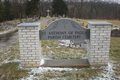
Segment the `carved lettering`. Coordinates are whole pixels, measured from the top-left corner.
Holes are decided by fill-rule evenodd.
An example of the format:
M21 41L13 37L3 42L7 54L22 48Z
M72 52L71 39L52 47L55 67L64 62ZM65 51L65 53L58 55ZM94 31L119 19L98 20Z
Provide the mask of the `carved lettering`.
M65 31L61 31L57 32L58 31L53 31L48 33L50 34L48 35L64 35L68 32Z
M61 39L61 36L48 36L48 39Z
M76 35L71 35L69 36L65 35L67 36L62 36L62 39L80 39L81 37L82 36Z

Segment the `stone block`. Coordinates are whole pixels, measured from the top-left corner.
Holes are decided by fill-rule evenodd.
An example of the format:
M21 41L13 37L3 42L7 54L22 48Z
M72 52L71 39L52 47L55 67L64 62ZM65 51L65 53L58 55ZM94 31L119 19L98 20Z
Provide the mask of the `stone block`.
M26 40L26 37L23 38L22 36L21 38L18 39L21 40Z
M92 34L91 38L96 38L95 34L94 37Z
M97 53L92 53L89 55L93 56L100 55ZM93 59L94 59L94 58L93 57Z
M33 52L28 52L28 54L29 54L33 55L37 53Z
M28 64L28 62L23 62L20 64L25 65L23 64Z
M35 64L31 67L40 67L40 64Z
M20 47L24 47L24 45L20 44Z
M39 42L39 40L34 40L36 39L32 40L29 41L33 42Z
M101 45L96 45L98 46L94 46L99 49L99 48L103 48L103 46Z
M36 35L37 35L40 33L38 32L33 33Z
M104 28L111 28L111 26L104 26Z
M25 50L23 51L28 53L32 51L33 50Z
M32 28L32 30L36 28L34 27L28 27L25 29L31 30Z
M21 30L24 32L30 32L30 30Z
M22 60L27 60L29 58L27 57L21 57Z
M111 31L111 28L106 29L110 31Z
M106 30L104 30L104 33L110 33L110 31Z
M103 33L105 31L101 30L103 31L99 30L95 32L98 33Z
M104 41L98 40L100 41L94 41L95 43L99 43L99 44L103 42Z
M39 45L39 43L37 42L34 43L37 45Z
M26 65L22 65L22 67L27 68L32 68L34 66L31 64L24 64Z
M96 33L96 31L94 30L89 31L92 33Z
M102 45L103 46L107 44L105 43L99 43L97 44L101 46Z
M31 62L33 60L31 59L25 59L25 62Z
M91 47L92 46L98 45L98 43L91 43Z
M95 31L100 30L100 28L91 28L91 31Z
M34 43L30 42L26 44L34 45L36 43L32 42Z
M38 32L38 30L37 30L31 30L29 31Z
M108 60L102 60L102 62L106 62L107 64Z
M96 38L100 38L98 40L103 38L103 36L99 35L101 36L96 36Z
M36 64L36 62L29 62L29 64L33 64L32 65Z
M103 61L99 60L95 60L94 62L97 63L101 63Z
M108 40L105 38L101 38L98 40Z
M101 58L103 56L97 55L96 54L95 58Z
M96 64L99 66L104 66L108 65L103 62Z
M23 40L24 43L29 42L31 41L29 40Z
M91 36L95 36L99 35L99 33L91 33Z
M105 58L98 58L98 60L99 60L102 61L100 60L105 60Z
M35 37L33 38L38 39L40 38L35 36Z
M19 31L20 30L26 29L26 27L18 27Z
M30 47L38 47L39 49L39 45L33 45Z
M21 55L26 55L28 53L26 52L21 52Z
M98 58L91 58L92 61L98 60Z
M104 35L104 36L108 34L106 33L100 33L100 35Z
M35 50L35 47L28 47L28 49L33 50Z
M39 30L39 26L34 28L37 30Z
M30 35L23 35L23 37L30 37Z
M31 55L29 54L25 54L24 57L31 57Z
M30 60L37 59L34 57L29 57Z
M104 35L104 38L110 38L110 36L108 35Z
M109 30L106 28L101 28L98 30Z
M31 35L31 37L38 37L40 35Z
M28 32L26 33L30 35L31 34L35 34L35 32Z
M98 50L95 51L95 53L101 53L102 51L98 49Z
M25 39L31 40L35 40L35 37L28 37Z
M24 47L20 47L21 50L26 50L28 49Z
M31 47L31 45L24 45L24 47Z

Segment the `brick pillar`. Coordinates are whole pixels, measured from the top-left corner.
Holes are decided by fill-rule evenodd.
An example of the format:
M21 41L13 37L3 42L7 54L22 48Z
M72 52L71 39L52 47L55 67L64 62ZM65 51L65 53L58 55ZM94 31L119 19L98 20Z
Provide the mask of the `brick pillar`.
M89 62L91 66L101 66L106 65L108 64L109 56L110 39L111 29L112 24L107 22L100 22L90 21L92 22L88 22L88 26L90 29L90 40L88 42L88 48L87 50L88 54L87 52Z
M41 56L41 41L39 39L39 33L40 27L40 23L23 23L19 25L18 24L19 36L19 41L20 49L21 61L22 67L29 67L27 68L32 67L38 67L40 66Z

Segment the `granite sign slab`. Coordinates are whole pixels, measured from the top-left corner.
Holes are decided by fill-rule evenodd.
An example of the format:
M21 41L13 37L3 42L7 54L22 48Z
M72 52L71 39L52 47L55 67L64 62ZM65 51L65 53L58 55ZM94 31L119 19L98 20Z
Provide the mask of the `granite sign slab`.
M120 37L120 30L115 29L117 30L112 30L111 33L111 37Z
M86 29L81 26L80 24L73 20L69 19L60 19L58 20L57 20L53 22L44 29L42 30L40 30L40 40L79 40L84 41L86 39L90 39L90 29Z

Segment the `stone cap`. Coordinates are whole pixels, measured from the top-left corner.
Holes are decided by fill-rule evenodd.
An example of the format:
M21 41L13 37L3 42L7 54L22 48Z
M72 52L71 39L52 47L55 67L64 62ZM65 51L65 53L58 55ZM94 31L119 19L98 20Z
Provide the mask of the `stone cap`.
M42 23L22 23L18 25L16 26L18 27L35 27L40 25Z
M110 26L114 25L110 23L105 21L88 21L88 24L93 25L98 25L99 26L100 25L105 25Z

